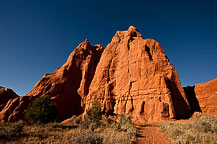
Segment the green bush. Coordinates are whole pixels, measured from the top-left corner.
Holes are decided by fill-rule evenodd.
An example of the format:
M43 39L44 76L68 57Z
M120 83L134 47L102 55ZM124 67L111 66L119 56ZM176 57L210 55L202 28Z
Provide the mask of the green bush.
M92 104L92 108L91 106L88 110L87 108L86 115L84 117L83 121L80 122L79 125L82 129L89 129L93 131L101 125L99 121L102 120L102 116L101 107L100 103L97 100L95 96L95 99Z
M28 122L35 123L46 123L55 121L57 117L58 112L55 104L48 95L44 95L44 96L38 98L33 101L32 105L27 111L25 117L30 121Z
M97 100L95 96L95 99L93 103L92 102L92 107L87 110L86 113L85 118L90 120L94 122L97 122L102 119L101 105L100 104Z

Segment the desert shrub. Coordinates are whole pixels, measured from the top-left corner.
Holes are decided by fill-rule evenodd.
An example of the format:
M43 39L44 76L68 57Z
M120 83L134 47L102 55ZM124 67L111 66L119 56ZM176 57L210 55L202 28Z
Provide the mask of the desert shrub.
M132 123L132 120L133 116L132 115L128 116L124 114L121 114L120 118L119 123L123 124L127 124Z
M81 122L80 118L78 118L74 115L70 118L70 122L73 124L79 124Z
M165 124L161 126L161 131L165 132L175 143L183 144L190 143L197 143L212 144L216 144L217 138L217 125L216 127L217 121L217 116L215 116L207 114L199 114L201 115L197 116L197 120L195 120L190 122L186 122L178 123L180 122Z
M136 127L132 122L132 118L134 117L130 116L132 115L128 116L124 114L122 114L121 113L120 118L117 122L112 122L111 124L111 122L107 124L107 127L113 128L120 131L124 130L122 131L127 131L128 129L132 129L129 131L134 131L136 134Z
M79 123L79 127L83 129L88 129L90 125L92 122L93 121L88 120L90 119L84 118L84 120Z
M85 131L78 134L74 139L74 143L77 144L102 144L103 139L101 138L99 134L92 132L94 131L89 130L85 130Z
M50 96L46 95L43 96L38 98L34 100L31 107L27 110L26 115L25 115L28 120L32 123L46 123L55 121L57 117L58 111L57 113L57 109L55 103L51 100Z
M5 139L13 137L17 137L21 136L21 134L23 131L24 125L23 121L19 121L17 122L12 124L8 124L8 126L4 128L5 127L1 128L0 129L0 139Z
M85 118L95 122L97 122L102 119L101 105L97 100L95 96L95 99L93 103L92 102L92 107L88 109L87 109L86 113Z
M107 128L105 131L100 133L100 134L103 139L103 143L108 144L128 144L135 143L136 141L136 137L133 133L133 135L130 135L128 132L124 131L117 130L113 128Z
M93 131L95 131L93 130L97 128L102 125L98 122L95 122L88 119L85 119L79 123L79 127L83 129L89 129Z
M101 133L101 135L103 138L103 143L115 143L119 144L126 143L135 143L136 139L137 130L136 126L132 123L132 116L128 116L124 114L121 114L120 117L119 121L115 122L109 122L105 127L106 131L105 133Z
M0 128L0 140L5 139L9 137L9 133L8 129L2 128Z
M132 129L136 129L137 128L133 128L136 126L132 124L132 117L133 119L132 115L128 116L124 114L121 114L120 116L120 120L116 123L116 127L117 129L121 129L127 131L127 129L132 128Z
M18 133L16 134L23 132L24 124L25 123L21 120L13 124L11 130L13 133Z
M86 115L84 117L83 122L82 120L79 124L80 127L84 129L88 129L93 130L100 126L100 122L99 122L102 118L101 106L99 102L97 100L95 96L95 99L92 104L92 108L91 106L88 110L87 108Z
M43 125L43 127L46 127L45 131L54 130L54 131L57 130L70 129L73 127L69 126L59 123L55 122L50 122L52 123L49 123L45 125Z

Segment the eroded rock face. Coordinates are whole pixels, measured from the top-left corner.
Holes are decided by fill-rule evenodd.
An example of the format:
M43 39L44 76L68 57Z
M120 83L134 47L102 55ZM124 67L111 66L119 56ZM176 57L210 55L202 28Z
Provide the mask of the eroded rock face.
M169 118L179 118L188 117L190 114L190 108L183 89L181 86L177 72L168 59L159 43L151 39L143 39L141 35L136 28L131 26L127 31L118 31L113 38L110 44L105 49L102 55L94 76L92 83L91 83L88 95L84 97L83 102L87 110L95 96L101 101L103 112L108 115L113 114L119 114L123 113L127 114L131 114L136 118L145 121L156 121Z
M200 108L202 112L212 114L217 115L217 77L216 79L209 81L210 82L196 84L194 90L195 90L195 94L197 99L199 103Z
M60 68L51 74L47 74L43 76L43 77L26 96L40 96L46 94L50 95L55 102L59 113L59 120L63 120L74 115L79 115L83 112L83 108L81 106L81 100L86 93L88 93L89 86L92 80L94 73L102 52L104 48L100 45L91 46L88 40L84 41L70 54L66 63Z
M14 99L10 99L1 111L0 114L0 122L13 122L17 121L21 119L25 119L24 116L28 107L29 107L34 99L38 97L37 96L33 97L34 96L21 96L23 97L18 97Z
M131 26L127 31L118 31L113 38L110 44L105 49L100 45L91 46L87 39L79 45L70 55L66 63L60 68L51 74L46 74L43 77L26 96L13 99L8 101L7 104L0 113L0 121L14 121L22 119L27 109L35 98L46 94L50 95L56 103L59 114L59 120L63 120L74 115L79 115L83 113L85 109L91 106L91 101L93 101L95 97L101 102L103 113L107 115L120 114L124 113L133 115L135 119L143 121L156 121L171 118L182 118L190 116L190 107L180 83L177 72L168 59L159 43L151 39L143 39L141 35L135 27Z
M0 86L0 111L3 109L9 100L17 98L18 96L13 90L6 88Z
M0 94L0 122L4 122L11 121L9 122L17 121L24 118L24 115L28 106L31 104L32 97L26 97L28 96L20 97L13 91L13 90L1 87Z

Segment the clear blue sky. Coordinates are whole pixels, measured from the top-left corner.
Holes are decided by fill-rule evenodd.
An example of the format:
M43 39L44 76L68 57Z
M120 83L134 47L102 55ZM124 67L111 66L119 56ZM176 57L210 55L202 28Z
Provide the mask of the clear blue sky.
M158 41L163 47L170 60L177 70L183 86L192 85L202 82L206 82L217 77L217 0L184 0L180 1L172 0L155 0L149 1L143 0L139 1L119 0L110 0L106 1L100 0L32 0L0 0L0 86L11 88L20 95L24 95L33 88L37 81L41 79L44 74L53 72L64 63L69 55L78 44L88 38L92 45L99 43L105 46L110 42L117 30L127 30L130 25L137 27L144 38L152 38Z

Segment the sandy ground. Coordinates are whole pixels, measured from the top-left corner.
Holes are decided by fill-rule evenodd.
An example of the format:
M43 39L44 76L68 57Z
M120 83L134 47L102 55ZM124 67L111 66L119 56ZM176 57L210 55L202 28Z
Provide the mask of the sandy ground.
M153 123L153 124L137 125L138 130L137 143L138 144L173 144L167 137L166 139L166 135L158 130L161 128L157 127L160 124Z

